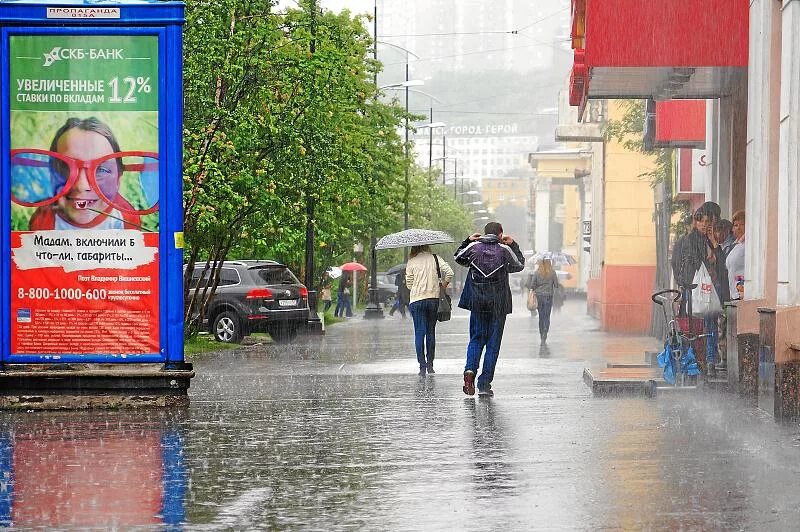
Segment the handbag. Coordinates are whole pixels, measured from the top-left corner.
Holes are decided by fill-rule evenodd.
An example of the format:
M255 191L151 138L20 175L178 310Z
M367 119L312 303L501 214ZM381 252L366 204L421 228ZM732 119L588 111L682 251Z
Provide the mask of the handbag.
M435 261L438 279L439 279L439 291L437 315L437 321L441 322L450 320L452 311L452 308L450 296L446 292L442 284L441 272L437 255L433 255Z
M527 309L532 312L538 310L538 303L534 289L530 289L528 293L527 300Z
M692 308L692 314L698 316L702 316L721 312L721 304L710 275L705 265L701 264L694 276L692 284L697 285L692 290L691 296Z

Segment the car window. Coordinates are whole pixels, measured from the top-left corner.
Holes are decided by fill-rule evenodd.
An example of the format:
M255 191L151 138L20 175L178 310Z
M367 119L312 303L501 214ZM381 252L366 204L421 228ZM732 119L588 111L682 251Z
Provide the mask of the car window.
M220 273L220 277L219 286L226 286L238 284L240 282L240 278L238 273L235 269L231 268L223 268Z
M190 288L193 289L200 287L201 288L205 286L210 275L211 271L210 269L206 271L202 282L200 280L201 276L203 273L204 267L199 267L194 269L190 283Z
M288 284L301 284L289 269L284 266L268 266L266 267L262 267L254 268L250 270L252 278L256 284L265 285Z

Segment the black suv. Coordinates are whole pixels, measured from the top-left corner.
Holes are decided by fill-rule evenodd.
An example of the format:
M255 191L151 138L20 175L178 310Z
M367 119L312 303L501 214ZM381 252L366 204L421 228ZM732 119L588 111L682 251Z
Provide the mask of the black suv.
M243 337L253 332L268 332L275 342L284 343L295 339L298 329L307 325L309 312L308 301L308 291L286 266L274 261L239 260L223 262L220 272L220 279L214 295L207 307L205 319L209 331L218 341L240 343ZM211 270L202 275L206 264L197 264L190 282L190 294L205 286Z

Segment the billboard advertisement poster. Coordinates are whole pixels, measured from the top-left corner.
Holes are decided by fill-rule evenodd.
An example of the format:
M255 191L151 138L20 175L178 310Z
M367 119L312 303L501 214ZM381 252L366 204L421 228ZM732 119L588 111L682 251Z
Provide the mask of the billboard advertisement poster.
M147 354L159 352L159 196L163 177L159 167L159 37L152 35L37 34L9 36L10 89L11 285L11 354Z

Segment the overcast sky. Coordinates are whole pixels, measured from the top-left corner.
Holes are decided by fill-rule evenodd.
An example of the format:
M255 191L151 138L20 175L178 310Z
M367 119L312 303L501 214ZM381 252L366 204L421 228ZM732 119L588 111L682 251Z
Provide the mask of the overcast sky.
M374 9L374 0L320 0L320 3L323 8L332 10L336 12L346 8L355 13L366 12L372 13ZM280 6L292 5L296 6L296 2L292 0L280 0L279 3Z

